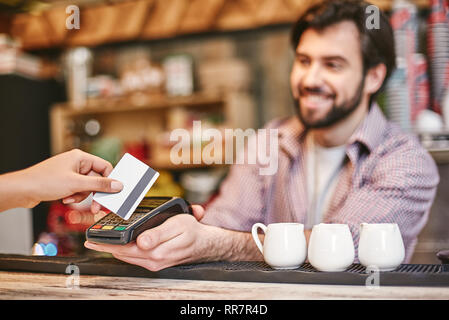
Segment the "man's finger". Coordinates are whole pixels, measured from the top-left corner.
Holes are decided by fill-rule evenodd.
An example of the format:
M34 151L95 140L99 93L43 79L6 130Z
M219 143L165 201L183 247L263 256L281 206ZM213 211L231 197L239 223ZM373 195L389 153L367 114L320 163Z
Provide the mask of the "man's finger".
M107 252L116 255L127 256L132 257L145 258L146 253L138 248L134 242L123 245L118 245L100 244L87 241L83 244L86 248L102 252Z
M171 266L175 265L177 263L169 263L165 262L161 263L159 262L155 262L147 258L139 258L126 256L116 255L114 254L113 256L118 259L125 262L143 267L151 271L158 271Z
M130 264L137 265L144 268L151 270L152 271L159 271L157 270L152 270L150 269L154 269L148 266L149 263L147 259L143 258L139 258L127 256L123 256L118 254L113 254L113 255L115 258Z
M200 205L192 205L192 210L194 215L198 222L199 221L204 217L204 215L205 209Z
M151 229L145 231L137 237L137 246L143 250L148 250L154 248L162 243L172 239L176 237L183 232L182 225L182 214L170 218L160 225Z

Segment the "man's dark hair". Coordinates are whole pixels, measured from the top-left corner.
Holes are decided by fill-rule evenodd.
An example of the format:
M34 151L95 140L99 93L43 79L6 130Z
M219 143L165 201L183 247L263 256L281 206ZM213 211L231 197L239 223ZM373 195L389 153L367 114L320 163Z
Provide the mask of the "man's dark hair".
M291 43L295 51L302 35L307 29L311 28L320 31L328 27L343 21L352 21L356 26L359 31L362 57L363 61L364 75L371 68L381 63L385 64L386 68L386 76L382 86L378 91L370 97L371 102L376 94L380 91L387 81L396 66L396 59L394 38L393 31L388 18L383 12L379 10L379 28L366 28L366 20L372 12L366 9L371 5L363 1L351 0L325 0L309 8L297 21L294 25L291 35Z

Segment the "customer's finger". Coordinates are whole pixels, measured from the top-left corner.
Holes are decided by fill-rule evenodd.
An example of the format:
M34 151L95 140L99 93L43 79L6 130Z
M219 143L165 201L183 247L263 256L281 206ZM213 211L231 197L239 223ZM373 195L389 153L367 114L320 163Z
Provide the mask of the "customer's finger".
M112 179L101 177L91 176L87 176L79 175L76 179L74 188L76 192L83 192L87 191L94 192L100 192L115 193L120 191L123 189L123 185L120 181Z
M89 196L91 192L89 191L85 192L80 192L72 195L63 199L62 202L65 204L78 203L84 200Z
M79 171L82 174L86 174L90 171L93 171L98 173L105 177L106 177L110 174L113 169L112 165L107 161L97 156L92 155L85 152L80 160Z
M93 214L97 214L101 209L101 205L95 201L92 201L91 206L91 211Z

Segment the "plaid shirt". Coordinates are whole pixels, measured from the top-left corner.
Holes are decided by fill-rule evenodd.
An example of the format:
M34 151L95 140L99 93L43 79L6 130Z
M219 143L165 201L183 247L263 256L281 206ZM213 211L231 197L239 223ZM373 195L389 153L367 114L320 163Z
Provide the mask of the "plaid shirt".
M406 251L404 263L410 262L418 235L426 223L439 180L438 172L434 161L414 136L404 133L394 124L387 121L378 106L374 104L361 124L348 140L345 161L338 177L338 183L331 198L330 204L323 216L323 223L341 223L348 224L352 234L356 251L356 262L360 227L360 223L397 223L402 235ZM228 229L249 232L254 223L297 222L304 224L307 216L308 200L306 187L305 158L305 132L297 117L281 120L275 120L268 124L266 128L277 128L279 133L279 147L278 170L274 175L259 175L259 165L239 164L233 165L225 181L221 184L219 196L207 207L202 223L213 225Z

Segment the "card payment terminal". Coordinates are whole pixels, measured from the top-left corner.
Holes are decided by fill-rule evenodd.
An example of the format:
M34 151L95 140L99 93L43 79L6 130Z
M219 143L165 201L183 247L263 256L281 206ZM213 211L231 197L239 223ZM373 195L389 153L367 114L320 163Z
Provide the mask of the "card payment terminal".
M161 224L169 218L175 215L184 213L189 214L193 214L189 203L184 199L177 197L144 197L134 212L128 220L125 220L113 213L109 213L86 230L86 237L88 241L99 243L114 244L126 244L135 240L139 234L146 230L157 226Z

